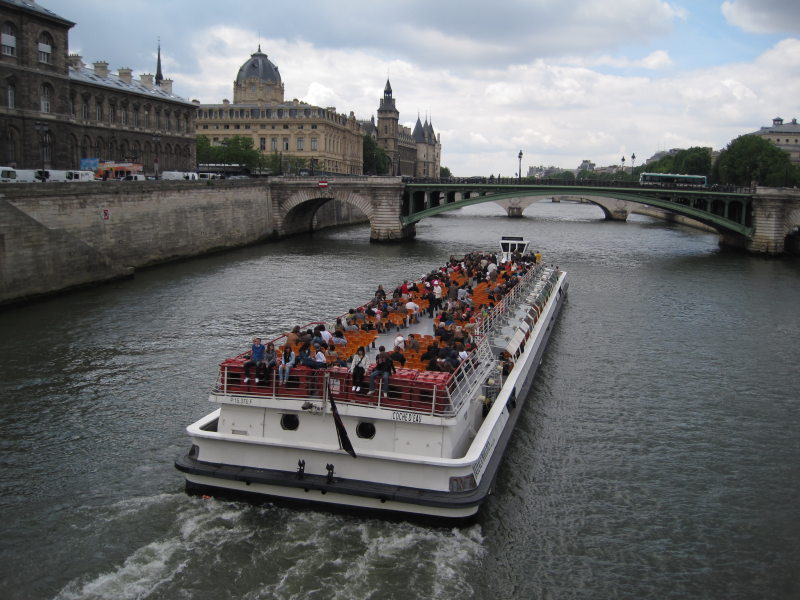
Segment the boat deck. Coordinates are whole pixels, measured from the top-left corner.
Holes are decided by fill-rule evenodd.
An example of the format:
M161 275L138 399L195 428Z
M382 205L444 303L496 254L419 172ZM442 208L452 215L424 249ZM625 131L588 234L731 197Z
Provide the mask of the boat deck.
M531 269L522 277L522 284L512 288L508 295L495 304L490 298L488 286L484 281L473 289L472 299L474 307L495 305L488 317L477 323L469 355L454 372L428 371L421 357L431 344L438 348L446 343L433 334L438 315L428 316L428 302L412 291L412 298L421 307L416 319L400 312L387 314L380 319L367 316L366 321L381 329L345 331L347 345L334 345L339 360L347 361L361 345L368 349L369 365L364 386L359 390L353 390L349 368L331 360L326 368L313 368L298 364L292 368L289 383L278 383L277 369L272 369L266 380L244 382L244 364L247 360L246 353L222 362L213 397L226 404L226 397L235 396L234 403L240 403L242 396L285 399L327 400L329 396L341 402L415 411L437 416L452 416L484 381L495 360L485 334L507 307L513 306L519 293L527 293L538 269ZM392 352L398 334L407 340L410 333L419 340L419 348L413 350L407 347L403 350L405 365L395 364L395 372L390 377L388 389L382 389L381 377L377 379L377 395L368 395L368 381L380 346ZM286 340L284 335L271 340L280 356ZM461 285L466 281L465 276L451 276L452 284ZM316 324L308 324L300 329L311 329ZM468 322L456 321L456 325L466 326ZM297 355L301 343L292 348ZM447 288L442 286L445 299Z

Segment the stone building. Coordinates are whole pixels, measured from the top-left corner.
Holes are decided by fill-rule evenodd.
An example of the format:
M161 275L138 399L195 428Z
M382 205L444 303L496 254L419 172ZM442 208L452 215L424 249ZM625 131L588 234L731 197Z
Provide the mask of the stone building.
M418 116L414 130L399 124L399 112L396 107L390 82L387 78L383 96L377 111L377 125L374 118L362 124L364 131L375 138L377 145L385 151L390 161L390 174L417 177L439 177L441 160L441 142L427 118L423 124Z
M800 124L798 124L797 119L793 118L790 123L784 123L783 118L777 117L773 119L772 126L762 127L753 134L773 142L776 146L788 154L793 164L800 164Z
M78 169L82 159L129 161L143 163L147 173L162 170L193 170L195 166L194 104L172 94L172 81L167 79L156 84L151 74L143 74L137 82L129 68L120 68L117 73L111 73L106 62L98 61L88 69L80 56L68 54L68 34L74 23L53 13L39 4L23 0L0 0L0 32L2 36L2 49L0 53L0 164L21 168ZM160 74L160 51L157 78Z
M244 135L253 139L254 147L265 154L280 154L285 170L291 170L289 158L302 158L307 168L319 171L347 174L363 174L363 142L360 127L352 111L349 116L338 113L334 107L325 108L311 105L296 99L287 102L284 97L284 86L277 66L273 64L260 47L240 68L233 86L233 103L226 99L219 104L198 104L197 135L206 135L213 146L228 138Z

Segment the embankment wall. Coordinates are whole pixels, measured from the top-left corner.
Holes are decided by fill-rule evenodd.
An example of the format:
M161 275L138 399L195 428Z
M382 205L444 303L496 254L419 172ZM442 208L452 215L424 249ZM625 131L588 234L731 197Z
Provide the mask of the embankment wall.
M66 184L11 184L0 187L0 306L85 285L131 275L136 268L254 243L278 237L278 225L269 185L261 180L246 181L178 182L97 182ZM367 220L362 213L330 202L316 214L315 228Z

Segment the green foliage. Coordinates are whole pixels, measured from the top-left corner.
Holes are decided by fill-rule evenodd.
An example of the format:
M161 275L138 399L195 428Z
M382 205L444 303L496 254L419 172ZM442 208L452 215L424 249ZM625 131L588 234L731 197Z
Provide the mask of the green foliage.
M570 180L575 181L575 174L571 171L562 171L554 174L549 178L564 180Z
M644 172L686 174L695 175L710 175L712 167L711 154L711 148L703 147L692 147L688 149L682 150L673 155L668 155L651 164L637 168L635 174L637 178L639 173Z
M384 175L389 174L390 168L390 161L388 156L383 149L379 147L374 139L366 133L363 137L363 174L371 174Z
M449 168L444 166L440 166L440 178L451 178L452 176L451 172Z
M197 146L196 151L198 164L239 164L251 168L259 168L263 162L261 153L253 147L253 138L242 136L235 136L222 140L219 145L212 145L208 137L200 134L197 138Z
M792 186L800 183L800 169L792 165L788 154L780 149L771 142L759 136L748 134L736 138L722 151L714 164L712 173L713 181L717 183L747 186L754 182L762 186Z

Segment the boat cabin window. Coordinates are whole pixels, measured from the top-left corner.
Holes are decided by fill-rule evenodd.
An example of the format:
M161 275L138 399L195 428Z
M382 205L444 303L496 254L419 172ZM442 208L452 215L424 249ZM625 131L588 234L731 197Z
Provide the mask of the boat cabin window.
M299 419L297 415L293 414L284 414L281 418L281 425L282 429L287 430L293 431L298 429L299 425Z
M374 438L376 431L374 424L370 422L360 422L357 426L356 431L358 438L370 439Z

